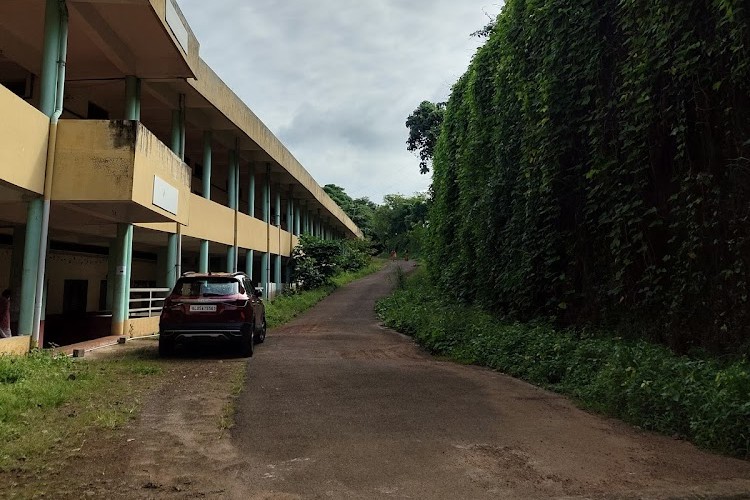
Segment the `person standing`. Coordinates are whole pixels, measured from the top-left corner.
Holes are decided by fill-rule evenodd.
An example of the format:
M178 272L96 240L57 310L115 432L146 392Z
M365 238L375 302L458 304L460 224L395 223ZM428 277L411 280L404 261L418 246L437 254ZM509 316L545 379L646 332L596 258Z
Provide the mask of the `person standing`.
M5 289L0 297L0 338L10 338L12 335L10 325L10 308L11 290Z

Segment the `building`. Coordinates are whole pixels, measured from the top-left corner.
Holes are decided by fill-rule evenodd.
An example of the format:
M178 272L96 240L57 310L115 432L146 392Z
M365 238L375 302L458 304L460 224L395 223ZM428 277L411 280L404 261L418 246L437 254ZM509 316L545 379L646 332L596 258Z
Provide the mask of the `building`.
M147 309L159 310L151 296L161 297L183 271L245 271L271 295L288 281L289 256L300 234L308 233L325 238L360 238L361 232L260 120L199 57L199 44L174 0L3 0L0 4L0 289L11 288L14 338L0 340L0 352L23 352L36 343L64 345L102 335L144 335L158 330L158 320Z

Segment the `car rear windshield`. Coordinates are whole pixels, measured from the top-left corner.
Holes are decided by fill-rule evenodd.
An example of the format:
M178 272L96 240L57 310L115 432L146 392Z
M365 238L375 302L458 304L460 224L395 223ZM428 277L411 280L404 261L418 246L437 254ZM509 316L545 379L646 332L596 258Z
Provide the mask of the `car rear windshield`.
M191 297L195 298L202 297L207 297L226 296L241 293L238 281L230 278L180 278L175 286L174 293L184 297Z

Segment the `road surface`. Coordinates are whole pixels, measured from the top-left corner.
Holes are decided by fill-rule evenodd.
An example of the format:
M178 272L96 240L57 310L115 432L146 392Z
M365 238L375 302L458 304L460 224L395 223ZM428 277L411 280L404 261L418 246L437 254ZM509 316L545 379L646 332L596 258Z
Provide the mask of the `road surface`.
M373 313L374 302L392 289L393 267L402 263L341 289L292 323L272 331L247 364L247 383L236 403L236 425L229 434L218 432L216 425L226 399L226 370L246 360L218 359L174 359L171 380L146 401L142 417L115 442L97 443L78 465L88 472L60 491L74 497L171 498L233 498L242 499L347 498L481 499L489 498L750 498L750 463L706 453L685 442L640 431L617 421L581 411L565 398L490 370L439 360L424 353L410 339L382 327Z

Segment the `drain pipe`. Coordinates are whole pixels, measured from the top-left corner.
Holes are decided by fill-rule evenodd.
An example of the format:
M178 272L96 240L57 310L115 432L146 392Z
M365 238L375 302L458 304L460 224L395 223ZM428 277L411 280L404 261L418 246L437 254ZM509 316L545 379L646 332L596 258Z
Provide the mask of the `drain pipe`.
M66 64L68 40L68 12L65 0L59 0L59 6L61 15L60 22L60 33L55 104L55 109L51 118L48 145L43 198L43 209L37 279L35 294L32 336L31 342L32 346L38 346L40 334L40 327L43 303L44 284L45 280L51 198L55 161L55 157L57 138L58 123L63 111L63 103L66 73Z

